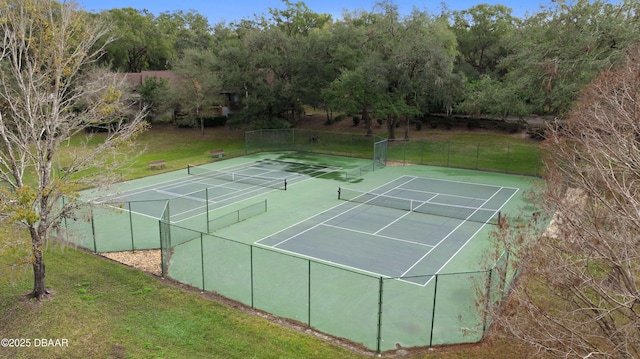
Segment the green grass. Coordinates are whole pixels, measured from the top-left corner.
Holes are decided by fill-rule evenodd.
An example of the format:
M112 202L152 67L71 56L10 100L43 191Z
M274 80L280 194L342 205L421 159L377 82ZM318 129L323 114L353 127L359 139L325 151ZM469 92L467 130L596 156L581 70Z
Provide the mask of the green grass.
M458 134L435 132L425 138L414 139L410 141L393 141L389 143L388 154L388 160L401 163L431 165L482 170L538 176L541 172L540 149L540 142L533 141L505 134L483 133L474 134L466 133Z
M78 250L57 247L46 252L48 286L56 293L41 303L25 302L22 295L30 290L31 278L29 271L22 272L13 284L1 283L0 291L0 338L61 339L68 339L69 347L55 348L0 348L0 357L5 358L362 358L368 357L329 343L310 335L281 326L259 316L241 311L208 298L197 292L179 287L147 274ZM507 358L518 357L518 347L509 342L497 341L492 345L464 346L433 350L433 354L415 354L413 358Z
M327 357L358 358L356 354L296 331L287 329L262 318L220 304L194 292L166 284L162 280L136 270L76 250L55 248L46 253L48 286L56 292L53 298L40 303L25 302L20 296L29 290L30 273L23 273L16 285L3 284L0 293L0 338L27 338L68 339L69 346L64 348L0 348L0 357L47 358L107 358L287 358Z

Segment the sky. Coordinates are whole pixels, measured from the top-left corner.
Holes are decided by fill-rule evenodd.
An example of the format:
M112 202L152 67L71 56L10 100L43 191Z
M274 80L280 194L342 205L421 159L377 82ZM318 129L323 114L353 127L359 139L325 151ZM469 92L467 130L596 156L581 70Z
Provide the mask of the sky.
M165 0L76 0L84 10L94 12L116 8L131 7L140 10L146 9L155 15L164 12L186 11L194 10L206 17L211 25L221 22L228 23L243 19L251 19L256 15L267 14L269 8L275 8L282 9L286 7L282 0L185 0L181 1ZM441 11L443 2L451 10L462 10L470 8L481 3L492 4L502 4L512 8L512 16L523 17L528 13L537 12L541 4L548 4L552 0L412 0L396 0L392 2L397 5L401 14L409 14L413 8L436 14ZM327 0L290 0L291 3L304 2L310 10L316 13L327 13L332 15L334 19L340 19L344 9L351 11L358 10L371 11L377 0L351 0L347 1Z

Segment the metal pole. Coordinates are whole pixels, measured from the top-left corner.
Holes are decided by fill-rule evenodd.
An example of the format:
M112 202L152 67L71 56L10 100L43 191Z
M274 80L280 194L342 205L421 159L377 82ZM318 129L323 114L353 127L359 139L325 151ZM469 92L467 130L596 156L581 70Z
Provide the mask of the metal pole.
M158 221L159 226L160 238L160 247L161 253L160 251L161 257L161 275L163 279L166 275L165 256L165 254L164 256L165 250L164 246L165 247L163 239L163 232L164 234L163 227L163 223L161 219L160 221Z
M434 328L435 318L436 298L437 298L438 274L436 274L435 277L434 295L433 299L432 312L431 329L430 334L430 338L429 347L433 347L433 338Z
M506 164L505 173L508 173L509 169L509 165L510 149L510 144L507 144L507 153Z
M253 260L253 245L251 245L250 248L250 275L251 295L251 307L254 308L254 282L253 284L254 279Z
M206 215L206 222L207 233L211 233L210 227L209 208L209 203L208 188L206 188L205 191L205 197L206 203L205 201Z
M309 329L311 326L311 260L308 260L308 318L307 323Z
M486 294L487 298L485 304L485 308L483 316L483 338L486 333L487 327L487 322L488 312L490 307L491 295L491 282L492 278L493 268L488 271L488 275L486 290Z
M379 293L378 314L378 318L377 341L377 353L380 354L381 352L382 329L382 324L383 302L383 277L379 277Z
M127 205L129 214L130 230L131 239L132 245L132 250L135 251L134 237L133 224L132 214L131 207L131 202L128 202Z
M203 293L205 290L205 281L204 262L204 258L203 239L203 233L200 233L201 254L201 265L202 283L202 287Z
M95 227L93 210L93 206L90 206L90 216L91 222L92 232L94 247L94 253L97 253L97 249L96 234Z

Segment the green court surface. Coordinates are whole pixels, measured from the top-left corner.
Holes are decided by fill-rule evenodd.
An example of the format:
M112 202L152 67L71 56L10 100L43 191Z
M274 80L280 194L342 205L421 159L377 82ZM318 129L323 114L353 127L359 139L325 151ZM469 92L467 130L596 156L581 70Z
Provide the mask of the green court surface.
M482 338L490 322L478 308L499 304L502 290L510 284L506 273L510 271L507 253L496 262L486 263L483 255L489 247L488 234L494 230L502 217L529 216L536 210L525 198L538 180L530 177L438 167L418 166L380 167L371 160L294 152L271 152L251 155L213 163L202 167L170 173L124 183L117 192L98 197L93 193L85 193L86 198L98 203L67 223L70 235L80 245L97 252L162 248L165 276L207 291L213 291L252 307L298 321L320 331L358 343L379 352L396 348L474 342Z

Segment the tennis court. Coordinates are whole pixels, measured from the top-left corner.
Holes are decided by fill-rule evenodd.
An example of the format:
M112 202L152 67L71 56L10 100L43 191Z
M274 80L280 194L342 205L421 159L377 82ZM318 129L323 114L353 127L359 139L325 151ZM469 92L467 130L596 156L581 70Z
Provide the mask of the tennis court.
M397 278L424 286L432 277L424 278L424 273L439 273L449 260L485 226L498 224L501 209L518 192L516 188L411 176L402 176L373 190L366 192L340 188L338 197L346 201L335 207L260 240L256 244L312 259L346 267L378 276Z
M489 246L488 236L502 217L511 217L527 204L524 193L534 185L531 178L504 174L425 166L379 167L375 156L367 159L299 152L284 151L254 154L123 183L121 192L95 202L75 219L66 221L68 231L78 245L99 252L160 248L162 272L166 277L228 298L283 318L289 318L322 332L353 341L378 352L395 348L473 342L483 337L490 322L477 305L500 305L502 288L508 285L508 254L502 254L493 262L480 261ZM530 215L536 208L528 207L523 215Z
M145 216L160 220L165 205L160 204L159 200L171 200L171 223L181 223L208 212L276 190L286 190L288 186L315 177L342 170L340 168L315 165L311 164L305 165L298 163L275 160L264 159L220 170L214 170L206 167L194 166L188 166L187 172L190 176L149 185L120 193L115 196L109 196L99 202L110 204L111 208L122 209L121 203L137 203L135 210L129 209L133 214Z

